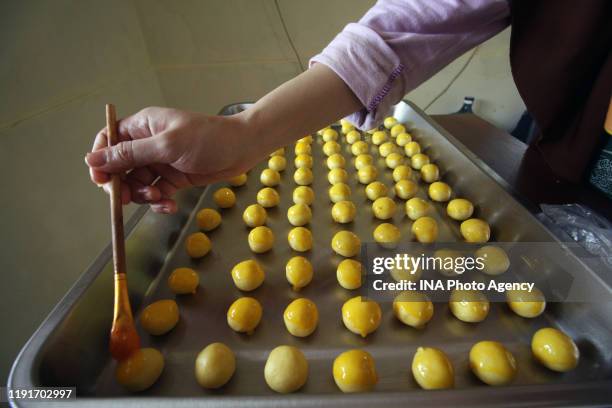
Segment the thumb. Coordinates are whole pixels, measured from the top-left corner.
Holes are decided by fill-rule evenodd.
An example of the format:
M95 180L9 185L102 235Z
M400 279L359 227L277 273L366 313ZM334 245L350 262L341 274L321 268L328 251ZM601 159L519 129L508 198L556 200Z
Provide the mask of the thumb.
M157 136L147 138L132 140L121 142L111 147L107 147L87 154L86 159L87 164L96 170L108 173L117 173L126 171L134 168L146 166L152 164L164 164L169 162L169 154L165 151L167 144L162 142L163 138Z

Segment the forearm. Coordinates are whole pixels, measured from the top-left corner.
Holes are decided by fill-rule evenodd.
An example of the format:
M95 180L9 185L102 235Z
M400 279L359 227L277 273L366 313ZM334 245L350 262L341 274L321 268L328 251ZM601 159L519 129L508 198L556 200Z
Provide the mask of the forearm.
M347 115L363 108L360 102L343 80L339 77L328 67L322 64L316 64L310 69L280 86L263 97L250 108L239 115L249 128L248 136L256 139L255 141L265 154L281 146L285 146L297 139L313 132Z

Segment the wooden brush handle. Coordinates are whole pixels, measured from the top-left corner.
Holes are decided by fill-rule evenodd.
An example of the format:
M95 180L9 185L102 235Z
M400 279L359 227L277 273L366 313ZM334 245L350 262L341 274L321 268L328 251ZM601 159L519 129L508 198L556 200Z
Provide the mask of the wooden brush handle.
M121 180L119 174L113 174L111 177L111 192L110 197L111 215L112 237L113 261L114 270L115 274L126 273L126 262L124 236L124 229L121 196ZM117 130L117 123L115 107L113 104L106 104L106 111L107 137L108 147L115 145L118 141Z

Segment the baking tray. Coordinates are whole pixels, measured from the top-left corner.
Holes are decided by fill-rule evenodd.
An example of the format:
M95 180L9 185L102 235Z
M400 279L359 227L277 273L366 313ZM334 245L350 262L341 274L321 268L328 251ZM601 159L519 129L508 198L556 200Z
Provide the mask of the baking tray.
M247 185L235 189L238 201L234 208L222 211L223 224L209 235L214 245L211 253L201 260L191 260L184 251L184 237L197 230L193 217L200 208L213 207L211 193L225 183L184 191L178 194L179 213L161 216L141 207L127 223L127 253L131 299L137 317L144 306L158 299L174 297L165 284L168 274L178 266L191 266L200 273L201 283L196 295L177 297L182 319L169 334L154 338L141 331L143 345L161 349L167 365L156 385L141 394L129 394L115 383L107 343L112 315L112 271L110 246L93 262L28 341L16 359L9 378L8 388L29 388L39 386L76 386L79 406L288 406L361 406L417 404L421 406L488 405L521 406L612 405L612 356L611 352L612 300L610 276L589 267L572 255L567 255L568 262L581 280L579 302L551 303L543 315L528 321L512 314L503 304L492 303L490 316L477 326L465 325L451 316L445 303L435 304L435 316L424 331L411 330L395 321L389 304L383 304L383 320L378 330L364 339L347 331L341 322L340 311L343 302L356 294L343 289L336 283L335 268L340 258L331 253L330 239L337 230L349 228L368 241L375 224L363 187L357 183L348 146L342 142L358 217L352 225L343 227L331 221L326 165L318 137L313 145L315 200L311 225L315 246L307 255L316 269L313 282L296 295L285 281L284 265L293 254L285 238L291 227L286 218L293 188L293 146L286 148L287 166L280 185L281 205L268 211L269 223L277 239L273 251L257 256L247 246L247 229L240 218L244 208L255 201L260 171L266 167L266 160L250 172ZM558 241L535 219L494 172L410 102L402 102L394 107L394 117L407 125L456 192L475 201L479 217L490 220L494 239L507 242L554 242ZM241 294L232 283L229 271L238 261L255 257L266 270L266 283L250 294L261 301L264 311L262 322L252 336L237 334L226 325L226 309ZM576 370L560 376L535 364L529 354L530 337L537 328L550 325L559 326L576 340L581 351L581 361ZM517 356L519 373L512 386L486 387L469 372L467 357L471 345L482 339L500 340ZM281 344L295 345L304 351L310 366L308 382L298 393L282 396L271 391L264 382L263 367L270 349ZM374 391L366 394L342 394L334 384L331 373L332 360L344 350L363 347L374 356L380 380ZM409 374L413 352L421 345L440 347L448 354L455 367L456 389L433 392L421 390ZM211 392L198 387L193 374L195 356L207 344L220 340L230 346L237 355L237 372L223 389ZM316 302L322 317L315 333L306 339L292 337L283 326L282 312L288 303L300 295ZM436 216L441 222L441 240L454 241L458 239L457 227L442 216L445 207L436 204ZM379 179L390 186L393 178L379 159ZM405 232L410 223L399 210L393 221ZM250 104L233 104L220 111L225 115L242 111ZM34 403L12 400L12 406L29 406ZM586 301L585 292L598 294L595 301Z

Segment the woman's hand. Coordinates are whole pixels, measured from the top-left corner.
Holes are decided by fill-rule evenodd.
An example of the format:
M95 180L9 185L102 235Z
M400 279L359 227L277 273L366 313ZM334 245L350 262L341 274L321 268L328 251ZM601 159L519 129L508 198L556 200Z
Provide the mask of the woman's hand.
M97 134L91 153L87 154L85 160L90 169L90 175L93 182L104 187L107 192L111 173L127 173L122 180L122 202L149 203L155 212L172 213L178 208L172 197L177 190L188 187L203 185L226 179L247 171L256 164L259 158L267 153L259 143L255 142L257 136L252 127L248 125L245 115L223 116L212 116L166 108L150 107L117 122L119 143L111 148L107 147L106 127Z

